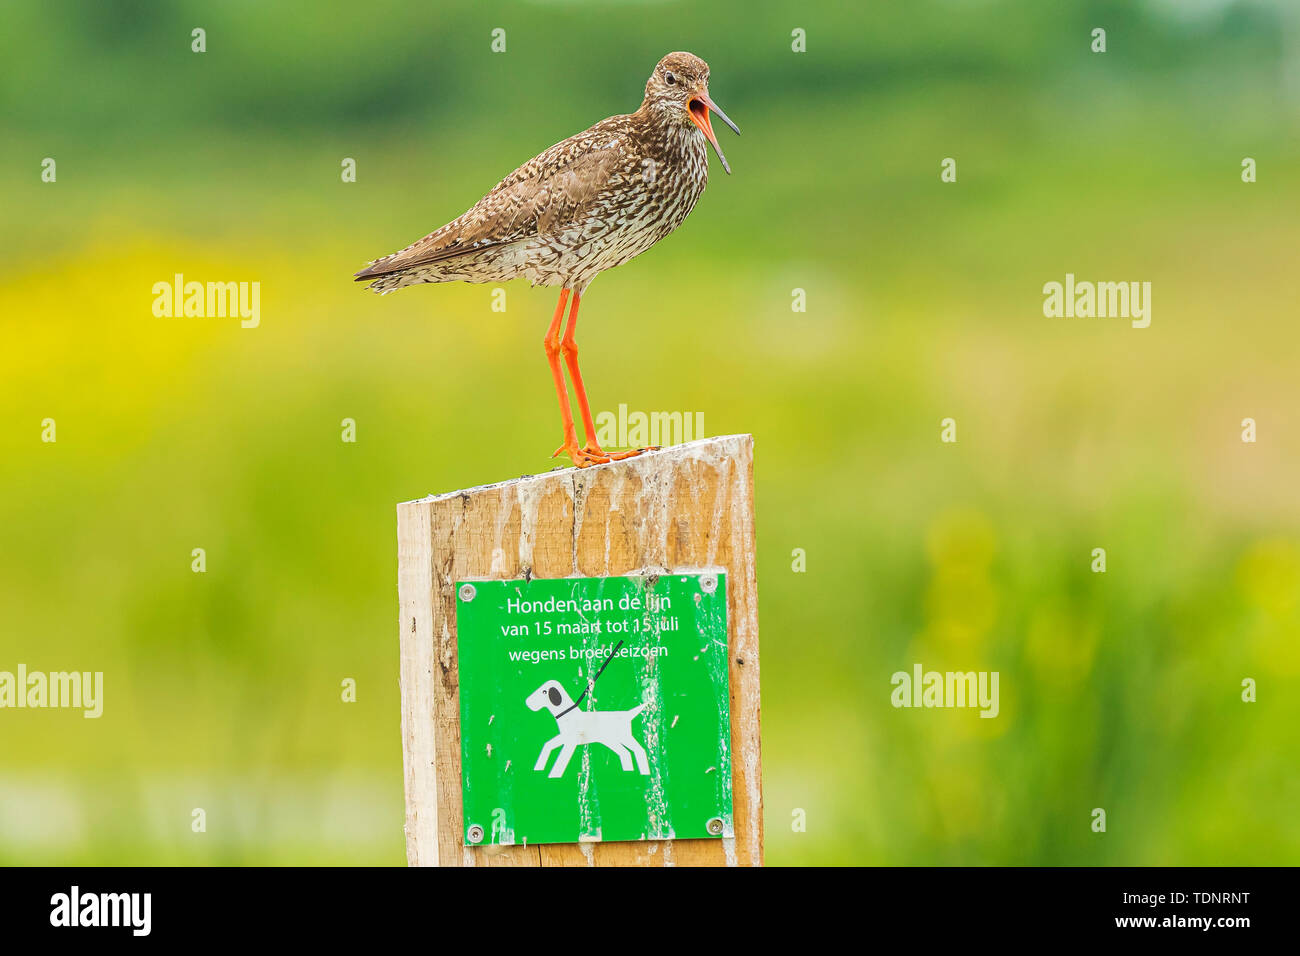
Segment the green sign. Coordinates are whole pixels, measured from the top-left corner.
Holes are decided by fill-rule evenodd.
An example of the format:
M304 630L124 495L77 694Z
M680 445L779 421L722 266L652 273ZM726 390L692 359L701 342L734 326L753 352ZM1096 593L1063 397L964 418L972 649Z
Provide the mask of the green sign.
M732 795L725 573L457 582L457 612L465 843L470 844L526 844L732 836Z

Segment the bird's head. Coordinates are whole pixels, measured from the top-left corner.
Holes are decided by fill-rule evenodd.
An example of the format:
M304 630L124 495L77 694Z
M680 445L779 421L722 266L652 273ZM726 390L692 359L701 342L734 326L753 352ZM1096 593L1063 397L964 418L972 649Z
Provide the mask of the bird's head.
M687 52L675 52L667 55L658 63L647 83L643 109L648 109L665 124L694 125L713 146L726 172L731 171L711 125L710 114L714 114L739 135L740 130L711 99L708 90L709 66L705 61Z

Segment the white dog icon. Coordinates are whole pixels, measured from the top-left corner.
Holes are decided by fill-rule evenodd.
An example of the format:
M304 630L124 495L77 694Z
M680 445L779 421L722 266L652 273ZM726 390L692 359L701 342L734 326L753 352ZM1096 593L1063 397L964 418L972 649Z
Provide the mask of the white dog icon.
M632 734L631 721L647 706L643 704L627 711L581 711L571 699L561 684L551 679L526 698L526 705L534 712L546 707L556 719L559 733L544 744L534 767L535 772L544 770L550 754L558 747L562 748L548 776L555 779L562 776L577 746L598 743L610 748L619 758L623 771L632 771L634 758L640 775L650 775L646 751Z

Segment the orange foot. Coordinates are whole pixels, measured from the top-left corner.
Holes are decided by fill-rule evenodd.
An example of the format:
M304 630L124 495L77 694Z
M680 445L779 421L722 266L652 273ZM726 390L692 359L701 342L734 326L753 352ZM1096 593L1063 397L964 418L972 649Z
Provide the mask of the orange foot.
M610 460L622 460L637 456L647 452L659 450L660 446L648 446L622 452L606 452L597 444L589 442L583 450L588 453L606 457Z
M590 442L581 449L577 448L576 443L562 445L555 451L551 457L556 457L562 453L567 453L576 467L582 468L597 464L603 464L612 461L627 459L649 451L659 450L659 446L650 446L623 452L607 453L597 445Z
M556 457L563 453L567 453L576 467L583 468L593 465L607 463L612 460L609 456L599 453L595 453L587 448L577 448L576 441L562 445L553 453L552 458Z

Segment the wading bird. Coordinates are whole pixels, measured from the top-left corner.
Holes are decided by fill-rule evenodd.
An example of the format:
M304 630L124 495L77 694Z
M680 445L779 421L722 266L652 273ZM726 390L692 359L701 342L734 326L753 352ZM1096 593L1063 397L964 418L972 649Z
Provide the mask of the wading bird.
M688 52L665 55L649 78L642 104L634 114L613 116L547 149L512 172L464 214L402 250L377 260L354 276L380 295L415 284L457 281L480 283L526 278L534 285L560 286L560 298L543 344L560 404L565 440L555 455L565 451L579 468L631 456L648 449L609 453L600 448L577 360L576 322L580 299L596 275L640 255L679 226L691 211L707 184L708 162L706 141L712 144L725 171L731 172L711 125L711 112L739 135L739 130L708 96L709 65ZM564 356L584 424L586 444L579 447L560 360ZM573 298L567 328L561 336L565 305L571 293Z

